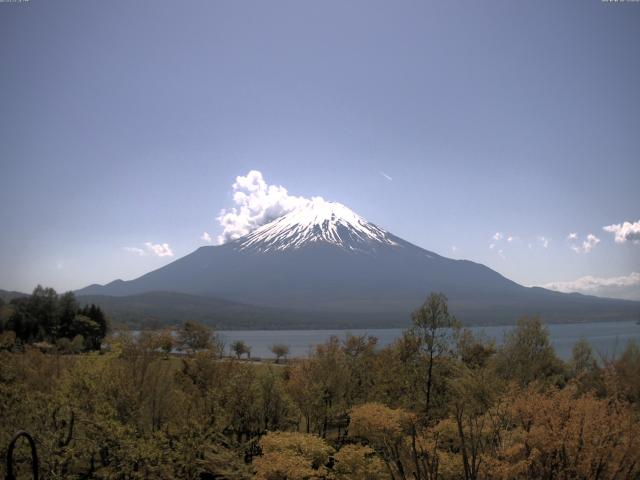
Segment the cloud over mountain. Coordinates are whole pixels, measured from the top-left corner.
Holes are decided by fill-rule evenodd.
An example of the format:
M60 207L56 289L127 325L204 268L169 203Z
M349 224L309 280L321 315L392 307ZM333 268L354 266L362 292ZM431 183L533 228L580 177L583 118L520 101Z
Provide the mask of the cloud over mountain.
M585 276L573 281L559 282L552 282L542 286L549 289L567 293L572 292L616 298L636 300L640 300L640 272L633 272L627 276L609 277L605 277Z
M233 199L235 206L228 209L222 209L217 219L223 228L223 233L217 237L220 244L236 239L249 233L258 227L264 225L304 204L309 202L308 198L289 195L287 189L279 185L270 185L266 183L261 172L257 170L252 170L244 176L238 176L232 187L234 192Z
M172 250L169 245L170 244L165 243L159 244L154 244L151 242L145 242L145 246L150 253L155 255L159 257L172 257L174 254Z

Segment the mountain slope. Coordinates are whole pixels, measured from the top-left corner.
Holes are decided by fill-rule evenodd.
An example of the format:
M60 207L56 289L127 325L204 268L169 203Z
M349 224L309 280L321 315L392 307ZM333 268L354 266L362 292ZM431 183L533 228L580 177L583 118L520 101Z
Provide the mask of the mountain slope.
M304 311L332 322L357 318L375 325L394 325L408 321L410 311L419 305L430 291L444 292L449 298L452 311L466 323L509 323L524 314L541 314L549 321L575 321L593 319L632 318L640 309L640 303L558 293L539 288L523 287L483 265L465 260L453 260L415 246L368 222L343 205L314 199L307 205L278 218L243 237L220 246L201 247L194 252L161 268L128 282L119 280L103 286L92 285L76 293L83 295L125 296L155 291L168 291L227 299L236 302L285 310Z

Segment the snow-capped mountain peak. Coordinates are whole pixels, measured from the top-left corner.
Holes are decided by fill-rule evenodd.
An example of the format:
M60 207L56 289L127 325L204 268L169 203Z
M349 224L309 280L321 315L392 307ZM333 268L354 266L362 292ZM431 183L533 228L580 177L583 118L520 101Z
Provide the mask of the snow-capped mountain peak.
M236 248L241 250L254 249L262 252L295 249L314 243L326 243L346 250L369 251L377 246L385 245L390 246L398 245L389 233L370 223L345 206L339 203L326 201L320 197L314 197L305 204L240 238L233 242Z

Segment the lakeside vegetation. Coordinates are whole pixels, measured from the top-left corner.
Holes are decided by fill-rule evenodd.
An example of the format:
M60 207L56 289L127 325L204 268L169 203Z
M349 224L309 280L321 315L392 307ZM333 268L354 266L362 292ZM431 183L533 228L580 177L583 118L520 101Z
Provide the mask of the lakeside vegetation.
M100 350L108 329L107 318L101 308L93 304L80 307L72 291L60 295L53 289L38 285L30 296L20 296L12 299L8 303L0 298L0 345L7 349L35 343L41 350L56 350L64 353Z
M460 327L448 311L445 296L433 293L412 316L412 327L390 346L380 349L374 336L333 337L315 348L308 358L286 360L287 345L272 346L278 363L248 363L250 352L242 341L226 347L213 330L187 321L174 337L168 330L143 332L137 336L122 332L107 339L102 350L92 339L81 349L45 348L41 342L56 346L79 325L85 325L88 311L43 288L34 299L3 306L3 339L10 338L16 312L35 321L46 311L47 324L13 333L18 342L3 342L0 348L0 452L3 456L13 432L24 429L36 438L42 478L142 479L146 478L229 479L518 479L540 478L605 479L640 477L640 348L632 341L617 358L597 358L586 341L575 344L571 360L563 362L555 354L546 329L539 318L523 318L499 346ZM26 444L16 449L17 470L28 478L29 458ZM177 347L184 355L170 354Z

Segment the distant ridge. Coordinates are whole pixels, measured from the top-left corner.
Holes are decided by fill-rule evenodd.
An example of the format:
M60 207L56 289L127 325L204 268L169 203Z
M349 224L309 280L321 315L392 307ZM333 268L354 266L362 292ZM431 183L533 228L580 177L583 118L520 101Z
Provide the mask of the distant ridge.
M24 293L15 291L9 291L0 289L0 298L5 301L8 302L15 298L19 298L28 296L29 294Z
M515 322L522 315L540 314L547 322L634 319L640 311L640 302L561 293L537 287L523 287L483 265L466 260L453 260L416 246L372 224L341 204L315 199L305 205L262 226L245 236L222 245L202 247L182 258L131 281L117 280L103 286L93 285L75 292L82 296L130 297L151 292L171 292L234 302L244 306L235 308L238 325L246 325L246 318L265 318L270 325L286 327L292 321L309 326L390 326L407 325L411 311L420 305L429 292L438 291L448 295L451 311L467 324L506 324ZM197 310L212 317L227 308L199 300ZM190 305L196 311L194 300L175 296L175 310L189 317L189 309L180 305ZM137 314L156 309L163 300L162 295L147 299L144 309L138 302ZM280 320L271 316L277 310ZM115 308L117 301L109 300Z
M244 304L216 298L172 292L162 292L158 291L127 296L81 295L77 297L81 304L96 304L101 306L116 325L142 329L177 325L186 320L192 320L222 329L261 329L266 330L287 328L294 329L317 328L360 328L364 326L377 326L371 319L356 315L350 318L343 319L318 312L288 310ZM388 326L383 319L379 319L378 327ZM389 326L405 326L403 321Z

